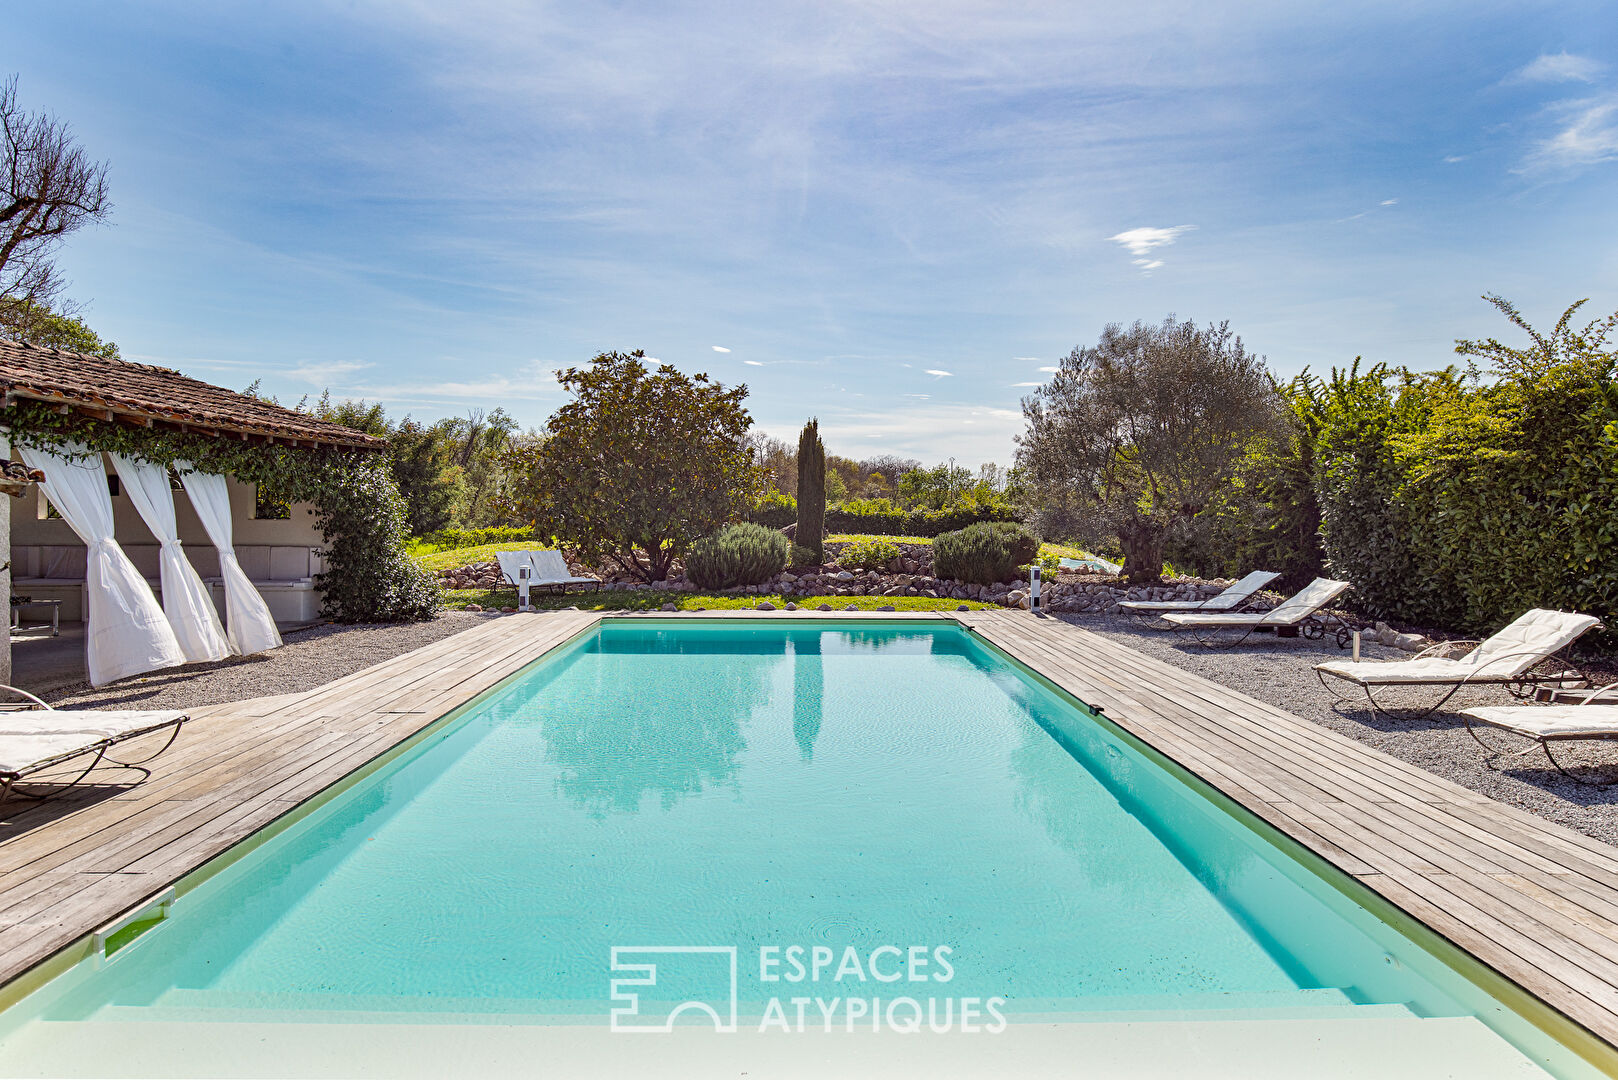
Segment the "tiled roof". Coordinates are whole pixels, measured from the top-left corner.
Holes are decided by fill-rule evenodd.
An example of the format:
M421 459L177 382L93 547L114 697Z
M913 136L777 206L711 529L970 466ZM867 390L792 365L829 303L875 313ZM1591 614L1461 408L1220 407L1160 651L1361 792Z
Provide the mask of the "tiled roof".
M137 422L160 422L206 433L265 436L281 441L380 449L384 440L312 416L197 380L166 368L0 340L0 396L62 403L92 415L110 414ZM0 408L0 424L4 423L4 410Z

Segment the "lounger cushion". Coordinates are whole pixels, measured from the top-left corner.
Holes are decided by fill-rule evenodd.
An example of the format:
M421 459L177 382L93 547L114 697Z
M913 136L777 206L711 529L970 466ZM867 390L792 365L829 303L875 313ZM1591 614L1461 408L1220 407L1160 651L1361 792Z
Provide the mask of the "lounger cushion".
M1464 710L1465 715L1486 723L1532 738L1543 739L1583 738L1605 736L1618 737L1618 705L1569 705L1565 706L1510 706L1488 707Z
M112 739L125 738L167 725L185 717L185 713L177 711L34 710L0 713L0 773L21 773L44 761Z
M1315 665L1315 669L1367 684L1428 683L1447 684L1460 681L1470 676L1477 681L1484 681L1479 672L1457 660L1439 657L1384 662L1331 660Z
M1457 662L1488 670L1493 674L1519 674L1541 658L1555 654L1600 622L1595 616L1542 609L1532 609L1492 636Z

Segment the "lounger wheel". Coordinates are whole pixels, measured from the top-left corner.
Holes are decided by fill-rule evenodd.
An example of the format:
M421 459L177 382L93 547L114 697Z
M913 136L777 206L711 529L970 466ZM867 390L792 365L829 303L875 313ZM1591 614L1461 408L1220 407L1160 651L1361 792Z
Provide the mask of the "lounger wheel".
M1325 634L1325 625L1312 621L1304 623L1300 628L1300 632L1303 637L1309 640L1319 640L1323 638Z
M1345 649L1349 647L1353 639L1354 629L1345 625L1338 628L1335 635L1335 642L1338 648Z

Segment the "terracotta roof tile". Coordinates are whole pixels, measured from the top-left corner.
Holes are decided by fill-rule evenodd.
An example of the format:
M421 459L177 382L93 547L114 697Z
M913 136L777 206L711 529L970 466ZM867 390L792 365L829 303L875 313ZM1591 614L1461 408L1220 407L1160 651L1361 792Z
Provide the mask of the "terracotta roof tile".
M312 416L197 380L162 367L37 347L0 339L0 393L94 408L175 424L356 447L381 448L383 440Z

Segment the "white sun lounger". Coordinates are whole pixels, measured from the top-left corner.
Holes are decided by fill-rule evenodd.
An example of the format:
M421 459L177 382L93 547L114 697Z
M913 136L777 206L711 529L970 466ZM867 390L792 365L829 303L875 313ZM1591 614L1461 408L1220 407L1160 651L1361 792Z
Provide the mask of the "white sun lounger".
M1149 620L1150 624L1165 628L1177 628L1157 617L1166 612L1236 612L1250 603L1254 595L1281 575L1263 570L1250 573L1215 596L1199 601L1177 600L1155 601L1125 601L1119 605L1126 613Z
M0 688L28 699L30 705L0 709L0 802L13 793L32 798L46 797L14 789L18 782L92 754L90 762L73 779L60 782L59 790L70 789L105 759L117 766L148 774L141 766L171 746L188 715L179 711L56 710L31 693L0 684ZM108 758L107 752L117 744L168 729L170 738L156 751L134 762Z
M1324 637L1325 625L1317 616L1323 608L1351 587L1349 582L1318 578L1302 590L1270 611L1249 613L1232 612L1222 613L1201 611L1164 613L1161 618L1175 627L1191 629L1201 643L1211 644L1216 641L1218 632L1227 629L1240 629L1246 631L1231 644L1238 643L1260 628L1298 626L1310 637ZM1339 624L1338 645L1345 646L1348 640L1349 627L1338 619Z
M570 585L592 585L599 589L601 582L598 578L576 576L571 573L560 551L554 550L497 551L496 556L501 568L502 578L515 586L520 582L520 568L525 565L530 568L530 588L555 588L564 593Z
M1594 703L1618 684L1589 691L1584 697L1584 703L1540 706L1492 706L1461 710L1472 737L1492 755L1497 752L1480 738L1473 726L1474 720L1534 741L1542 748L1553 767L1572 780L1584 784L1592 783L1571 773L1554 757L1550 743L1580 740L1618 741L1618 705Z
M532 569L531 552L527 551L496 551L496 558L500 568L502 580L516 586L520 579L520 568L524 566L530 566L530 579L538 576L536 571Z
M1534 608L1483 642L1441 642L1409 659L1386 662L1364 661L1330 661L1314 666L1323 686L1327 675L1361 687L1374 710L1387 712L1374 691L1390 687L1430 687L1446 689L1442 697L1416 715L1425 715L1436 710L1465 685L1510 684L1527 687L1533 684L1584 685L1583 674L1566 667L1550 672L1536 672L1532 669L1548 661L1589 630L1599 626L1599 620L1589 615ZM1469 644L1476 647L1457 659L1436 654Z
M536 579L533 584L541 586L555 586L565 592L569 585L592 585L598 589L601 583L598 578L573 575L560 550L551 550L529 551L536 573Z

